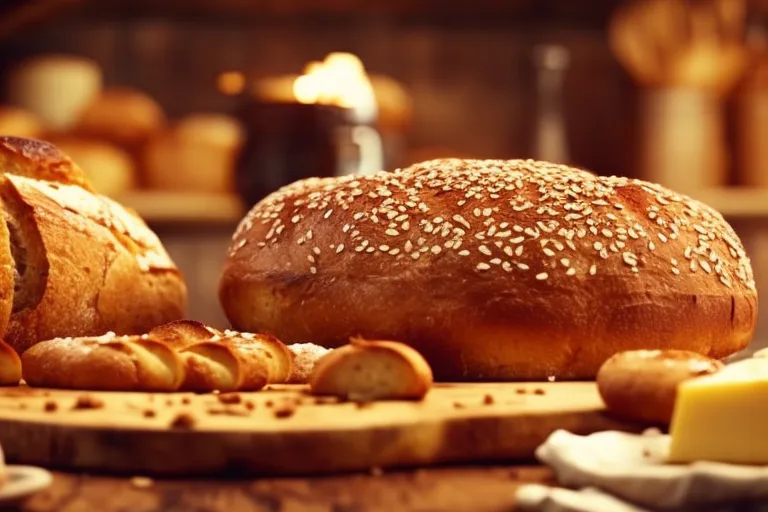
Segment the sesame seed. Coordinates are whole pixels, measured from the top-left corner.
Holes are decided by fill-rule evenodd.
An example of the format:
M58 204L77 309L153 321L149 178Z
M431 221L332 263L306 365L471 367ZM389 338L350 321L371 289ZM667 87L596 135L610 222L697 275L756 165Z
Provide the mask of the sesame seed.
M399 232L397 230L393 229L388 229L384 232L389 236L398 236L399 234Z
M539 273L534 277L538 280L545 280L548 278L548 274L546 272L543 272Z
M457 253L461 256L469 256L470 252L467 250L462 250Z
M592 264L589 269L589 274L594 276L595 274L596 276L597 268L595 264L594 264Z
M481 262L476 265L477 270L487 270L491 268L489 264L482 262Z
M490 256L492 253L492 252L488 247L484 245L480 245L478 248L478 249L482 254Z

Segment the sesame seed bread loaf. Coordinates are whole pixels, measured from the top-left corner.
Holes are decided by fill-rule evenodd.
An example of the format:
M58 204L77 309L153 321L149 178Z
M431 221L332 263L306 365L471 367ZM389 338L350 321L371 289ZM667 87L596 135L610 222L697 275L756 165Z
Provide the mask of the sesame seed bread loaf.
M183 278L156 236L135 213L94 192L80 168L51 144L29 139L0 137L0 212L5 222L0 222L0 335L20 353L39 341L68 336L96 336L112 330L120 334L140 334L159 324L181 318L186 310L186 289Z
M618 351L637 349L682 349L721 359L749 345L756 321L757 297L751 266L738 237L718 212L703 204L654 184L620 177L600 177L579 169L533 161L488 161L451 159L425 162L392 173L302 180L275 192L253 207L236 230L220 282L220 301L234 329L272 333L285 342L310 342L331 347L343 345L350 336L403 341L422 353L440 380L593 379L603 362Z

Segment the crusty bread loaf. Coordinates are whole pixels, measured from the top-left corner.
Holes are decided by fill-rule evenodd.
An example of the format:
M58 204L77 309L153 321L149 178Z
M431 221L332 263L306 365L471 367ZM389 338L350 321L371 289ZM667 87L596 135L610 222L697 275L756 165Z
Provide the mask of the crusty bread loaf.
M38 387L96 390L127 391L177 391L184 380L184 366L178 354L166 344L147 336L117 336L111 332L98 337L58 338L40 342L22 354L23 378L28 385Z
M433 377L431 369L422 356L412 348L404 344L390 341L369 341L352 337L350 344L334 350L319 360L312 373L309 380L311 392L318 395L331 395L351 400L362 401L405 399L422 399L433 385Z
M186 288L182 277L156 236L137 215L109 199L94 193L81 169L52 145L41 141L0 136L0 212L5 222L0 224L0 335L18 351L22 352L38 341L69 336L97 336L109 331L125 334L141 334L156 325L183 317L186 307Z
M335 347L357 334L370 339L403 340L424 354L439 379L557 379L594 378L601 364L618 351L636 349L686 349L719 359L746 347L756 324L757 296L750 262L736 234L719 213L701 203L651 183L618 177L600 177L581 170L535 161L453 160L428 161L390 173L299 181L272 194L256 205L239 225L220 282L220 300L234 329L272 333L286 343L309 342Z
M618 353L611 357L601 366L596 378L598 390L609 411L614 415L625 420L660 424L668 424L671 420L677 396L677 389L680 383L690 379L718 372L724 367L723 363L694 352L675 350L632 350Z

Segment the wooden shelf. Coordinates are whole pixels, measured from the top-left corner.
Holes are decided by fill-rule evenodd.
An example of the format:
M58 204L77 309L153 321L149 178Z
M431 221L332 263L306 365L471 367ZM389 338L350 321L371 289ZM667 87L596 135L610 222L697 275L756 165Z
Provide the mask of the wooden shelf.
M148 224L235 224L245 215L245 209L243 203L238 197L232 194L220 194L185 192L148 191L134 191L114 198L118 202L137 211Z

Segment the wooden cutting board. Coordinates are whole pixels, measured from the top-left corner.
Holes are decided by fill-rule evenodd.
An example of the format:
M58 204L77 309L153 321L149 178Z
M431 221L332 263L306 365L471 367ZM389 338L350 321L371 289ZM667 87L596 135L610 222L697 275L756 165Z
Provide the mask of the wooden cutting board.
M639 431L643 426L621 423L607 416L593 382L573 383L536 383L450 384L436 385L423 402L341 403L307 396L303 386L281 386L255 393L217 395L86 392L17 388L0 389L0 443L9 462L78 470L111 471L145 475L207 475L227 473L261 475L314 474L445 463L520 460L533 458L536 447L555 429L564 429L581 434L608 429Z

